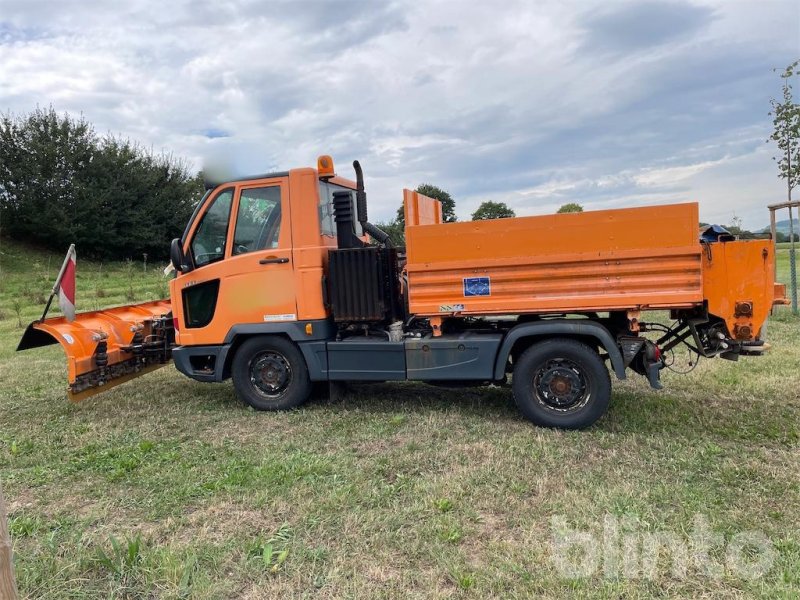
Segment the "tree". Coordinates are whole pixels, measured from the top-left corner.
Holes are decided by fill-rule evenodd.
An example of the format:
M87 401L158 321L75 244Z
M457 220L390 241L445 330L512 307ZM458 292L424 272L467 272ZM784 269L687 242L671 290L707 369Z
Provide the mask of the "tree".
M770 114L773 118L773 132L770 137L776 144L782 155L773 158L778 164L779 178L787 179L787 197L789 204L789 233L791 244L789 256L792 309L794 314L798 313L796 258L794 242L792 199L792 191L800 181L800 104L794 102L791 81L797 70L800 61L795 61L787 67L780 76L783 80L782 100L771 99L772 110Z
M574 213L583 212L583 208L580 204L574 203L568 203L561 206L557 211L558 214L567 213Z
M780 231L777 231L775 241L778 243L783 243L791 241L789 235ZM800 241L800 233L795 232L793 237L795 242Z
M800 183L800 104L794 102L791 81L800 62L796 61L788 66L780 76L783 80L783 99L779 101L773 98L770 102L772 107L770 114L773 118L773 132L769 138L776 143L781 155L772 157L777 163L780 178L787 180L787 190L790 202L792 190Z
M140 257L142 253L159 258L168 256L170 240L180 235L203 191L203 184L199 177L191 174L186 164L170 155L156 155L127 140L109 136L99 137L85 120L57 114L51 106L20 117L0 116L0 213L6 233L15 238L30 240L61 252L74 242L83 255L114 258Z
M90 166L95 154L96 136L90 125L82 118L74 120L66 116L59 117L52 108L48 110L37 109L28 116L14 119L9 115L0 117L0 204L6 231L10 236L44 242L61 243L73 233L75 225L71 216L76 208L76 182L78 175Z
M404 225L400 223L397 219L386 222L379 222L374 224L379 228L388 234L391 240L397 247L401 247L405 246Z
M726 225L725 228L730 234L738 237L744 239L753 239L757 237L754 233L750 231L743 228L740 221L738 225L736 221L733 221L731 225Z
M424 183L419 185L416 189L418 193L441 202L442 206L442 214L444 222L454 222L458 220L455 214L455 202L448 192L434 185ZM398 209L395 221L401 225L404 229L405 223L405 218L403 204Z
M484 201L472 215L472 221L480 220L499 219L513 217L515 216L515 212L503 202Z

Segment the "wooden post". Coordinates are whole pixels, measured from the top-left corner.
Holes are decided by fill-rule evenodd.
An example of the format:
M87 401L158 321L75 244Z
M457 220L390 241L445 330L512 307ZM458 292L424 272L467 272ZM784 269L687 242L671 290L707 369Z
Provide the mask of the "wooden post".
M11 542L8 529L5 502L2 491L2 486L0 483L0 600L14 600L18 599L13 569Z
M774 208L770 208L770 227L771 235L773 242L776 242L776 217Z

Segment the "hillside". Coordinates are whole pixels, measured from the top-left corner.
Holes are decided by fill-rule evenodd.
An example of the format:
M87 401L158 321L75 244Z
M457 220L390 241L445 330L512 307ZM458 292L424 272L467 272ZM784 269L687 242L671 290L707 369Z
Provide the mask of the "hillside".
M789 233L789 229L790 219L783 219L785 220L776 221L776 231L788 235ZM795 218L793 221L794 230L795 234L800 233L800 219ZM770 232L770 226L768 225L762 229L761 232Z
M0 240L0 324L14 322L14 326L19 327L19 323L27 323L40 316L61 266L67 249L61 254L32 245L4 239ZM76 302L78 311L96 310L105 307L166 298L169 292L166 278L163 274L164 262L155 263L110 261L104 262L88 260L82 257L78 247L76 271ZM57 302L53 302L49 315L54 316L60 314Z

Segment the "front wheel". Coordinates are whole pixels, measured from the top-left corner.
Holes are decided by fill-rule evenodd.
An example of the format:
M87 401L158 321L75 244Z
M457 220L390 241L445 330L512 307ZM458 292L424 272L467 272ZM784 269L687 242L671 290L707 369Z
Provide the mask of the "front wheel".
M289 340L279 337L256 337L245 341L237 350L234 356L231 373L235 389L239 398L257 410L282 410L297 407L309 398L312 388L304 358L298 348Z
M537 425L567 429L581 429L590 426L606 413L610 400L611 388L609 373L599 355L589 346L572 339L553 339L534 344L521 355L514 366L512 386L515 401L522 414Z

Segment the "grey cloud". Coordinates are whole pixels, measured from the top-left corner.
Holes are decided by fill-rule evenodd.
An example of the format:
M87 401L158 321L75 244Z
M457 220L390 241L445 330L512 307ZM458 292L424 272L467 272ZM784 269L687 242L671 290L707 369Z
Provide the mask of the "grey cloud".
M684 2L650 0L643 2L634 2L621 5L613 3L608 7L589 14L581 23L586 32L583 49L588 52L635 52L689 36L706 26L713 17L713 11L707 7Z

